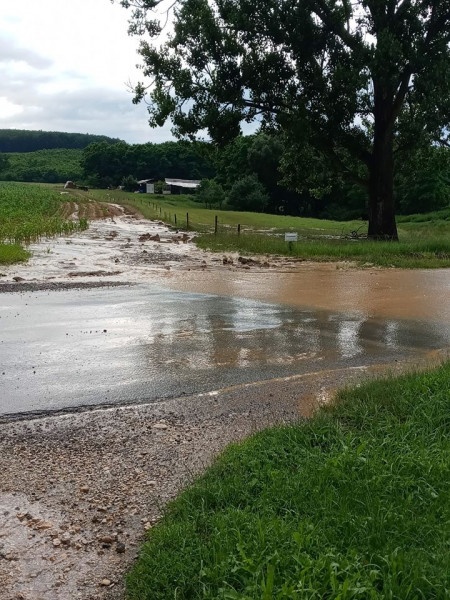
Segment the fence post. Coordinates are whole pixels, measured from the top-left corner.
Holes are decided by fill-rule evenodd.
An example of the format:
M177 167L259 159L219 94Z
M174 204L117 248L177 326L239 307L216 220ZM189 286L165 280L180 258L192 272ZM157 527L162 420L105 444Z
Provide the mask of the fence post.
M189 213L186 213L186 228L188 231L189 227Z
M215 219L215 224L214 231L215 235L217 235L218 229L218 217L216 214Z
M178 215L174 214L174 220L176 226L177 224L177 216Z
M241 230L241 226L239 223L237 226L237 235L240 236Z
M159 209L160 215L160 217L162 213L162 209L160 205Z

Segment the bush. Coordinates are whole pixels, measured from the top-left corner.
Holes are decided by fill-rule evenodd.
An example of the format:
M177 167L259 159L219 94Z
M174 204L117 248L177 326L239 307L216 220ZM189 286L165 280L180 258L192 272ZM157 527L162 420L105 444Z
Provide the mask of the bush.
M235 210L261 212L265 209L269 201L269 196L263 184L257 179L256 175L249 175L235 182L230 190L228 200L228 205Z
M138 185L137 181L134 176L130 175L123 177L121 184L122 185L124 190L126 191L133 192L137 189Z
M226 196L224 191L221 185L212 179L203 179L197 191L196 201L205 203L206 208L217 207L221 209L223 204L226 200Z
M161 194L165 191L170 189L168 185L167 185L165 181L159 180L154 185L154 190L156 194Z

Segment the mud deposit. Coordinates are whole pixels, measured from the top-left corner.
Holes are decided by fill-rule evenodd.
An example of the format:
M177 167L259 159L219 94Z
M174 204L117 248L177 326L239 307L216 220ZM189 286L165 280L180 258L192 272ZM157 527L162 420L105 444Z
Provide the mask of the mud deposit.
M189 232L175 232L158 223L150 223L113 205L87 231L65 239L49 240L32 246L33 256L29 264L2 268L0 284L0 328L0 600L124 599L123 576L132 562L143 536L159 519L163 506L228 444L272 423L295 421L329 399L342 384L408 365L425 365L441 360L450 344L450 271L357 270L350 264L317 265L284 259L239 260L238 255L216 256L197 250Z

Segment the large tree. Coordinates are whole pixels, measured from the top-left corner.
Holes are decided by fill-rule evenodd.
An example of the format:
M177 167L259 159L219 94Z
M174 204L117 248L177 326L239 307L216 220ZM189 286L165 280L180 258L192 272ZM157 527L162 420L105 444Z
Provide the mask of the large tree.
M131 8L130 32L145 37L140 45L144 76L151 79L135 85L135 102L149 95L150 125L159 126L171 118L176 135L194 137L205 130L216 142L223 142L238 134L242 122L258 119L283 131L300 146L327 157L331 165L368 188L369 202L369 237L376 239L397 239L393 190L395 158L418 142L447 143L450 120L450 0L171 0L170 7L164 7L165 0L120 0L124 7ZM159 18L164 8L173 13L162 41L157 41L168 17Z

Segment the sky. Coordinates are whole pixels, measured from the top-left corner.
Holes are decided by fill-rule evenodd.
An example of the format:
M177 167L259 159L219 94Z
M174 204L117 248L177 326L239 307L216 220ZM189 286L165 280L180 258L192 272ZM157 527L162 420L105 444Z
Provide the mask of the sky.
M136 66L141 61L137 51L140 39L128 36L128 11L108 0L19 0L15 2L0 0L0 129L8 128L76 132L106 135L123 139L129 143L160 142L172 139L170 124L158 129L150 128L145 104L134 105L127 82L135 83L143 78Z

